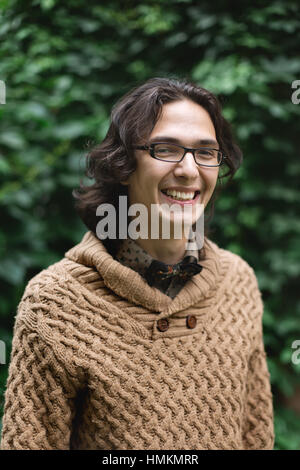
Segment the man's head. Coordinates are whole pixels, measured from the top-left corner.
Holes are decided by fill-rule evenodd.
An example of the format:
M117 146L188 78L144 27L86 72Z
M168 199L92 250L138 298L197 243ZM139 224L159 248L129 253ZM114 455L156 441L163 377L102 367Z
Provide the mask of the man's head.
M123 184L128 184L129 204L143 203L147 208L149 214L151 210L151 204L165 204L169 206L175 203L180 204L181 210L188 205L192 210L192 223L195 223L201 211L196 210L200 203L206 207L215 188L219 171L219 166L199 166L195 160L192 153L188 151L183 160L177 162L169 161L167 156L164 162L164 153L172 150L172 146L160 146L161 159L151 158L148 150L136 150L136 156L137 168ZM163 105L158 119L150 135L146 140L142 139L139 145L155 143L173 143L189 148L201 148L206 149L203 153L209 156L209 150L219 148L213 123L208 113L202 106L187 98L183 98L177 101L172 101ZM173 214L171 213L170 220L173 220ZM207 156L206 164L210 163Z
M95 179L95 183L88 187L82 187L73 193L77 200L76 206L87 227L94 232L99 219L96 215L96 209L101 203L108 202L115 205L118 212L119 195L128 195L130 204L137 202L143 203L147 206L152 203L167 202L167 197L160 191L172 188L196 188L200 193L198 200L206 206L211 201L221 168L227 167L228 172L221 177L229 176L230 181L242 162L242 153L234 142L229 124L222 115L219 101L211 92L190 82L164 78L153 78L130 91L117 102L112 109L110 126L106 136L102 143L91 150L87 159L87 175ZM160 137L174 138L179 145L191 148L203 147L203 142L211 141L211 146L221 151L227 158L223 167L203 167L197 165L191 153L187 153L182 161L177 163L162 162L151 157L147 150L137 150L136 146L157 142ZM115 241L106 241L112 252L119 242Z

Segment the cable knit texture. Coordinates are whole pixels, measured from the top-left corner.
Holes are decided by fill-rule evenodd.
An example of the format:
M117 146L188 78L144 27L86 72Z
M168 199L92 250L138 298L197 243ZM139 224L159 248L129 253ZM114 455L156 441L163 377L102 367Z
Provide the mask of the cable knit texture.
M103 449L107 450L140 449L186 450L199 449L272 449L274 444L273 407L269 373L264 349L262 320L263 304L254 271L245 260L205 238L206 259L201 261L202 271L189 280L174 299L147 284L140 274L116 261L92 232L86 232L81 242L69 250L61 260L42 271L30 280L20 301L15 319L12 350L6 387L1 449ZM188 314L196 317L196 326L190 329L186 321ZM158 329L159 319L167 319L169 328L164 331Z

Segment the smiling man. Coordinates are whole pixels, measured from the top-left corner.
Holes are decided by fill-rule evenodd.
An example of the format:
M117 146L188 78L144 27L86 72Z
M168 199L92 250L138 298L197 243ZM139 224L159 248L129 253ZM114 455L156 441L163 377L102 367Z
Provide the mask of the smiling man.
M75 191L77 209L88 229L79 243L67 251L64 257L31 279L18 306L5 399L1 448L6 449L182 450L227 449L272 449L274 444L273 407L270 379L263 340L263 302L253 268L239 256L218 246L209 236L209 223L204 224L203 245L187 249L188 233L177 239L173 230L168 238L159 238L97 238L97 209L103 204L113 204L116 214L115 226L122 224L124 214L119 205L119 196L127 196L127 210L135 204L142 204L152 225L151 205L158 206L161 220L168 219L172 228L187 221L185 215L167 210L172 206L191 209L190 228L194 228L203 209L212 207L219 181L227 176L231 179L242 162L241 151L234 142L229 125L222 115L220 104L212 93L190 82L164 78L154 78L127 93L113 108L109 130L103 142L91 150L87 159L87 174L95 180L93 184Z

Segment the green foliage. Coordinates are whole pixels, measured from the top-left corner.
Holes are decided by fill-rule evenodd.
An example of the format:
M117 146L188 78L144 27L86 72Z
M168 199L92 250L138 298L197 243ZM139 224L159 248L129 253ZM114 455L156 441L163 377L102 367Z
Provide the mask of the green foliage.
M134 2L115 0L108 2L90 1L88 6L83 0L59 2L55 0L1 0L0 5L0 79L6 83L6 105L0 105L0 204L1 214L0 247L1 322L0 337L6 341L8 363L16 308L28 279L62 257L65 251L80 240L85 228L74 211L71 190L78 185L84 173L84 160L88 141L100 142L107 131L111 106L123 94L141 81L154 76L176 76L190 78L218 95L244 154L244 164L216 204L212 236L219 245L241 255L255 269L265 304L264 336L274 398L275 414L276 449L300 449L300 420L298 415L282 405L282 397L290 397L300 382L300 366L291 362L293 341L300 340L300 305L298 291L300 276L300 221L297 209L300 197L299 181L300 171L298 134L300 106L291 103L292 82L300 77L300 61L297 47L300 41L298 2L279 0L263 6L257 0L252 2L172 0ZM0 392L5 390L7 365L0 368Z

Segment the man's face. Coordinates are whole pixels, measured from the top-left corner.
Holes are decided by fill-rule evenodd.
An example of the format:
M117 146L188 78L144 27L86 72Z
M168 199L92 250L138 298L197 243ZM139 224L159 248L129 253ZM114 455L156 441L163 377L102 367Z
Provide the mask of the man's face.
M160 161L151 157L147 150L136 150L137 168L124 184L128 184L129 204L141 203L146 206L149 214L151 214L151 204L176 204L176 200L164 193L168 188L182 192L192 192L194 198L194 191L201 191L192 203L191 200L179 202L182 212L185 204L189 204L192 209L192 224L197 220L202 211L200 207L206 207L213 193L218 178L219 167L201 167L195 163L192 153L187 153L182 161L177 163ZM188 99L163 104L162 113L153 130L147 142L136 142L137 146L157 142L167 142L168 138L175 139L177 144L190 148L197 148L205 146L201 141L212 140L211 147L218 148L214 126L208 113L203 107ZM170 212L170 223L174 220Z

